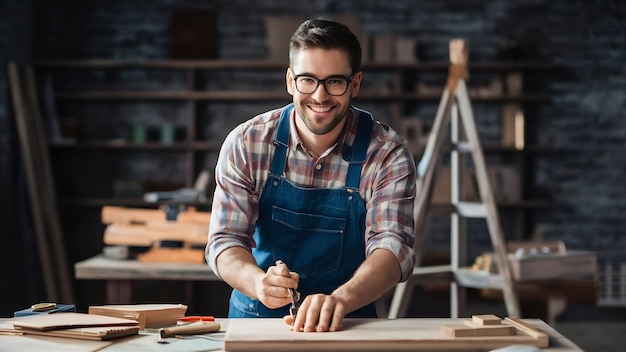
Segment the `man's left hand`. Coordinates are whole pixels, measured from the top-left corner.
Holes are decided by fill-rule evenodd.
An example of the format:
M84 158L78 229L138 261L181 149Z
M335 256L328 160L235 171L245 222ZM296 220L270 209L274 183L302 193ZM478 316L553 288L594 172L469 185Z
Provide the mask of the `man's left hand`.
M295 320L290 315L283 318L286 324L291 325L293 331L316 332L339 331L341 327L342 320L347 313L347 304L340 298L334 295L314 294L306 297L299 307Z

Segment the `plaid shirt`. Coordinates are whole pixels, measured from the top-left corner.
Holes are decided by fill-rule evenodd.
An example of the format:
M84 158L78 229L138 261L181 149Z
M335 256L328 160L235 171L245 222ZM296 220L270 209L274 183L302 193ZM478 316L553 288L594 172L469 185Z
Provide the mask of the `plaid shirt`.
M274 153L273 139L282 108L257 116L241 124L228 135L221 149L215 172L217 186L214 195L206 255L206 260L217 275L216 258L224 250L235 245L250 249L256 245L253 236L259 212L258 207L260 196L267 178ZM361 176L360 193L365 203L367 211L365 226L366 255L379 248L387 249L396 255L401 266L403 282L411 275L415 262L413 246L415 239L413 219L413 207L415 195L415 165L411 153L407 150L404 140L395 131L379 123L374 123L372 134ZM337 143L317 158L313 157L302 143L295 128L294 111L290 117L290 139L284 176L293 183L301 187L324 188L340 188L345 186L345 180L349 164L342 157L342 146L353 144L357 128L356 111L350 109L344 130Z

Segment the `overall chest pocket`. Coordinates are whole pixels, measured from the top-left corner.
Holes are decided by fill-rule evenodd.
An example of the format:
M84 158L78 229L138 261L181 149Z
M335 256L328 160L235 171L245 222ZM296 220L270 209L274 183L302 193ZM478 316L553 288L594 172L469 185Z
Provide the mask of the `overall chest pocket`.
M302 278L309 278L315 275L325 274L338 269L341 262L341 258L343 253L346 224L345 218L315 214L294 212L280 207L274 206L272 210L272 226L271 237L272 253L275 258L283 260L291 270L299 273Z

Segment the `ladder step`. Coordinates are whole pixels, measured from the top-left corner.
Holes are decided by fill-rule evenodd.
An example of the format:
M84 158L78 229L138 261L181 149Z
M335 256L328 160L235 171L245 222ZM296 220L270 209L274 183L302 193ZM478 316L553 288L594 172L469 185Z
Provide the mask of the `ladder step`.
M473 218L487 218L487 208L485 203L475 202L459 202L454 205L458 214L464 217Z
M415 267L413 270L413 274L412 278L413 282L418 283L430 283L438 281L448 281L448 282L453 280L453 273L451 265L436 265L438 266L433 266Z
M480 289L485 288L497 289L502 290L504 286L504 283L501 276L498 274L490 273L482 271L473 271L469 269L463 268L459 268L454 272L455 280L464 287Z
M422 283L431 283L435 281L451 281L453 278L463 286L470 288L483 288L502 289L503 285L503 280L499 274L490 273L482 271L476 271L466 268L459 268L454 270L451 265L440 265L438 266L434 266L418 267L414 268L412 278L411 277L412 282L417 284Z
M453 146L453 150L454 150L461 153L471 153L472 151L472 146L469 142L465 141L458 141L460 142L456 142Z

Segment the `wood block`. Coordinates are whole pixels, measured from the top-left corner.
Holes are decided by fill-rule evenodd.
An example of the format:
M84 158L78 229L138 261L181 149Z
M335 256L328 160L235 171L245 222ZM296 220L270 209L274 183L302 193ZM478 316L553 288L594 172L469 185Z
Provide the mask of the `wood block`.
M442 333L446 336L451 337L471 337L475 336L474 333L474 328L470 326L463 324L454 324L450 325L443 325L441 328Z
M475 330L473 332L475 337L496 336L511 336L516 334L516 330L514 326L510 325L479 325L474 322L466 319L463 323L467 326L471 327Z
M501 145L509 147L515 147L523 143L523 131L518 131L519 123L516 126L516 117L518 120L520 115L523 116L523 108L518 104L512 103L502 105L501 124ZM522 138L522 140L518 139Z
M468 53L467 44L465 40L461 39L454 39L449 42L450 62L454 65L466 65L468 60Z
M491 314L487 314L483 315L473 315L472 317L472 321L477 324L481 326L490 325L501 325L502 319L499 317L495 315Z

